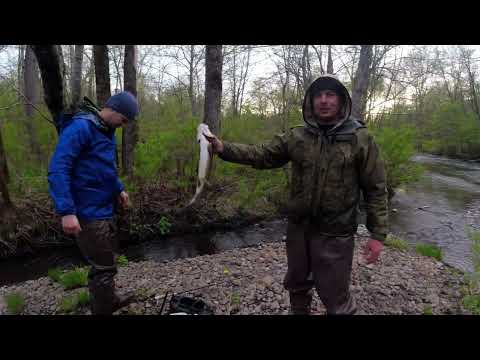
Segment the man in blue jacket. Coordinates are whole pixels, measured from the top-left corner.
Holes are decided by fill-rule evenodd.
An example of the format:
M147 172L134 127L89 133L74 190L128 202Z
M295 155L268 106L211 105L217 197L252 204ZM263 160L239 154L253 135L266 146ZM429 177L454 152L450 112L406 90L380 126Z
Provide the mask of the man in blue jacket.
M100 111L92 107L85 107L73 116L70 122L61 129L57 146L50 163L48 174L49 190L57 212L62 218L62 228L65 233L76 236L80 250L91 267L88 285L92 299L92 314L111 314L132 300L131 297L121 297L115 294L114 276L117 272L115 255L113 218L114 214L115 202L125 208L129 206L129 198L118 176L116 166L116 152L115 129L133 121L139 110L136 98L130 92L121 92L111 97Z

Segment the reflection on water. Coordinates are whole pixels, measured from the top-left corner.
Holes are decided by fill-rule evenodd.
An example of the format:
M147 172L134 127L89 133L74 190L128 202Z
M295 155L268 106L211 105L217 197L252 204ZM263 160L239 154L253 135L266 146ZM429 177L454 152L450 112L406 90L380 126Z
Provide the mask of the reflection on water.
M400 190L392 201L391 211L390 216L390 227L391 231L412 243L424 242L435 244L442 248L445 262L463 270L471 270L471 242L468 236L469 229L476 228L480 225L478 218L475 214L480 204L480 165L476 163L426 155L418 155L413 159L424 166L426 171L421 180L413 184L406 186L404 190Z
M215 253L241 247L253 246L265 242L282 241L282 237L286 230L286 220L274 220L272 221L264 222L235 231L194 234L155 239L145 243L129 246L121 251L130 261L151 260L160 262ZM47 275L48 269L56 267L65 268L71 268L85 265L78 248L74 247L69 249L57 250L52 255L50 250L36 254L33 258L15 259L10 259L0 262L0 286L36 279Z

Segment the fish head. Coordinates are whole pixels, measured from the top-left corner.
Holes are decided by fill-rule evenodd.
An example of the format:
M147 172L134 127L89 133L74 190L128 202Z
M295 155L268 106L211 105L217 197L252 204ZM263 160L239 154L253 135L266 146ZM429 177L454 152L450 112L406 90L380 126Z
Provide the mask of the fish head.
M207 124L201 122L197 128L197 141L201 141L201 139L202 139L206 140L203 135L210 136L208 137L212 137L214 136L211 132Z

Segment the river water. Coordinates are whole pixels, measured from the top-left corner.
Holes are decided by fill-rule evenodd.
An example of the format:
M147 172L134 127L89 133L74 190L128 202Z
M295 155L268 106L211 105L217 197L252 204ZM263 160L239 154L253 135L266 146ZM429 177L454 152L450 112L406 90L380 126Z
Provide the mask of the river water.
M442 249L444 262L463 271L471 271L473 267L471 255L471 249L472 243L468 233L472 230L480 229L480 164L473 162L449 159L442 157L422 154L414 157L414 161L423 165L426 170L420 181L409 185L399 191L392 200L390 216L390 231L413 244L420 242L435 244Z

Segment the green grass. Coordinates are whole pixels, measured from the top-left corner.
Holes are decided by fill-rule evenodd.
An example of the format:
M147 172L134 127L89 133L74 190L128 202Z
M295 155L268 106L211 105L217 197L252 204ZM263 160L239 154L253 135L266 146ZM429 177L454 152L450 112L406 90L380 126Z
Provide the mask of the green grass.
M441 262L442 259L442 253L440 248L434 245L426 244L417 244L416 249L417 253L421 255L434 258Z
M91 298L88 290L82 290L76 294L71 296L66 297L62 299L59 308L61 312L66 313L70 313L74 311L83 306L85 306L90 303Z
M465 275L466 287L465 285L463 303L464 307L472 313L476 315L480 315L480 231L473 231L469 230L469 236L472 242L472 250L474 270L473 272Z
M125 255L121 255L117 257L117 265L121 267L126 266L127 266L129 261L128 260L126 256Z
M78 267L73 270L68 271L61 275L59 281L66 289L71 289L79 287L86 286L88 282L88 275L89 269L86 267Z
M241 299L239 294L237 293L232 293L231 296L231 305L234 306L239 306L241 302Z
M25 300L24 300L23 296L17 293L13 293L5 296L5 299L7 306L8 313L14 315L21 313L24 308L25 304Z
M52 268L48 270L48 275L52 281L56 282L60 282L60 280L63 274L63 272L60 268L56 267L57 268Z
M469 231L469 236L472 242L472 248L473 260L474 268L475 272L479 272L480 274L480 231Z
M163 216L162 216L157 225L157 226L159 230L162 235L168 234L170 231L171 223Z
M398 249L403 251L408 249L409 247L408 243L406 241L391 234L388 234L388 235L385 241L385 245L390 247Z
M82 290L84 291L80 291L77 295L78 303L82 306L84 306L90 303L91 297L90 299L90 294L88 290Z
M463 298L463 304L465 308L472 312L472 314L476 315L480 315L480 294L475 294L477 295L468 295Z
M431 306L430 305L426 305L423 310L423 315L433 315L433 310Z

